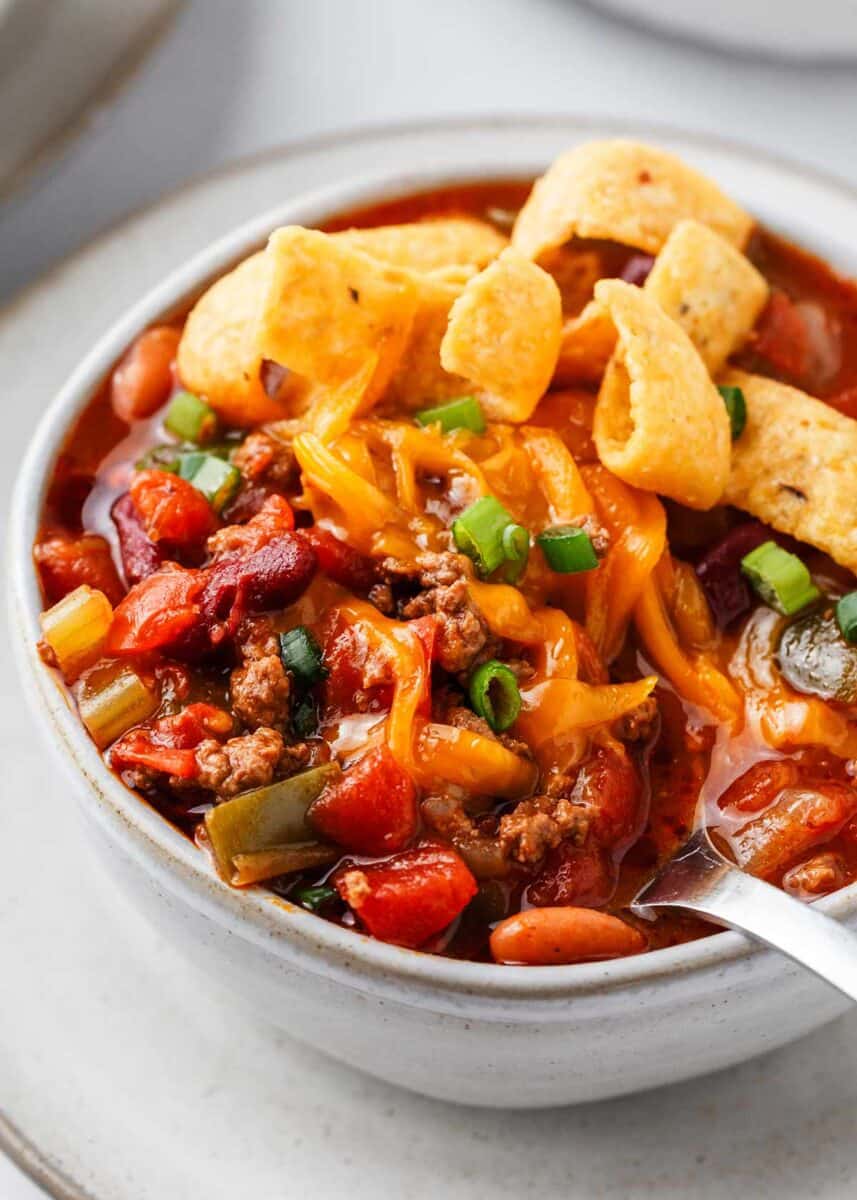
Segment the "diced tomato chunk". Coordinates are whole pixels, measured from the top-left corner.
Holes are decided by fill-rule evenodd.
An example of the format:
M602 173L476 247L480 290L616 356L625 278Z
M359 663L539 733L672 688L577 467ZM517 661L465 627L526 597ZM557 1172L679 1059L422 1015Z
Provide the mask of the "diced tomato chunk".
M799 310L784 292L773 291L757 325L754 348L756 353L767 361L777 372L799 380L807 369L809 357L809 337L806 324Z
M759 812L769 806L783 789L795 786L798 780L799 772L797 764L787 759L761 761L755 764L730 784L718 800L718 807L723 808L732 808L743 813L754 813Z
M115 743L110 753L111 765L120 770L127 766L137 765L185 779L193 779L198 772L194 748L208 737L224 737L231 732L233 724L231 716L223 710L205 703L194 703L174 715L161 718L148 727L132 729Z
M283 534L293 532L295 523L294 513L288 501L278 494L267 495L259 509L245 523L226 526L218 532L212 543L212 551L217 558L235 555L248 556L258 551Z
M141 518L147 536L154 542L165 542L178 547L199 546L215 529L216 519L208 500L190 483L173 474L155 469L148 469L135 473L129 489L132 500Z
M316 552L320 570L335 582L358 593L368 591L375 581L373 563L350 546L325 530L314 526L301 531L301 535L306 539Z
M35 544L34 554L48 601L53 604L84 583L103 592L113 605L118 604L124 595L124 590L112 558L108 543L99 535L86 533L75 536L61 531L46 535Z
M327 619L322 635L323 658L329 674L322 687L322 704L331 716L352 713L359 709L363 711L385 711L392 703L393 687L388 666L377 650L372 649L354 626L343 619L337 612ZM359 693L361 702L359 706L355 701Z
M156 572L134 586L116 609L108 638L107 652L120 655L146 653L167 647L175 643L194 626L200 615L199 602L205 580L199 571L173 567Z
M380 940L412 948L422 945L428 938L446 928L461 912L477 892L477 884L466 864L454 850L437 842L425 842L415 849L404 852L380 863L342 870L333 881L341 897L355 912L372 935Z
M400 765L385 745L369 752L345 772L341 778L327 786L310 808L309 819L321 835L336 842L351 852L363 854L384 854L403 849L415 834L417 823L416 789L410 776Z

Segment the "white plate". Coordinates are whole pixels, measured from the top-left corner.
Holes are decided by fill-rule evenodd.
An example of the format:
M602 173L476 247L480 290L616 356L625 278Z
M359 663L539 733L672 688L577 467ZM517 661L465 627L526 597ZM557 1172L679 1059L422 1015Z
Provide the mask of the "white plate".
M0 1142L63 1200L228 1200L306 1195L463 1200L491 1197L655 1196L732 1197L738 1189L755 1197L838 1197L857 1165L857 1017L846 1018L785 1051L721 1075L661 1092L582 1108L524 1114L458 1109L421 1099L359 1076L238 1015L227 992L196 972L93 871L68 789L43 752L19 697L5 639L0 660L0 733L4 781L0 806L0 1112ZM686 151L731 185L743 176L775 193L786 187L797 205L854 206L854 196L806 172L787 170L761 155L660 130L561 119L456 123L328 138L250 161L191 186L117 229L53 272L1 316L0 359L4 365L4 434L0 444L0 482L4 504L21 448L40 411L75 362L119 312L175 264L244 219L296 192L328 184L360 167L419 167L443 149L444 160L500 161L508 134L531 137L534 161L546 161L570 139L625 132Z
M666 33L706 41L743 54L758 54L797 61L844 60L857 58L857 0L790 0L720 0L715 4L706 4L699 0L589 0L594 4Z
M178 0L0 0L0 198L14 191L67 146L69 139L99 113L118 93L166 29L181 4Z

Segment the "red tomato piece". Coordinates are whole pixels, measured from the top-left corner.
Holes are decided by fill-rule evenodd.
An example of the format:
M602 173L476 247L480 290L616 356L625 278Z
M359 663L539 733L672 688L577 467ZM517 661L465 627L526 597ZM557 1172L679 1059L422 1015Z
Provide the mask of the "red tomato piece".
M99 535L85 533L77 536L58 532L46 535L35 544L34 555L48 601L53 604L84 583L103 592L113 605L118 604L125 592L113 561L108 543Z
M415 849L406 851L380 863L347 869L339 873L334 882L341 897L355 912L371 934L380 940L408 947L417 947L449 925L461 912L478 890L476 881L461 857L449 847L435 842L425 842Z
M155 469L148 469L135 473L129 490L134 505L141 518L146 535L154 542L167 542L175 546L198 546L213 532L216 522L214 512L205 497L190 483L173 474Z
M774 291L771 295L757 325L754 351L769 363L777 372L796 379L800 379L808 367L809 353L809 338L806 324L799 310L784 292Z
M385 745L371 751L349 768L339 780L328 785L311 807L308 818L319 832L354 853L376 855L401 850L413 838L417 825L416 789L410 776L400 765Z
M798 765L789 759L763 761L756 764L735 780L729 786L717 801L719 808L733 808L742 813L757 813L768 807L782 790L796 785L799 775Z
M306 539L316 552L320 570L335 582L355 592L366 593L375 581L374 564L350 546L325 530L314 526L301 531L301 535Z
M322 707L332 716L352 713L357 710L356 695L362 692L362 711L379 711L388 710L392 701L393 687L388 666L377 650L372 650L354 627L343 619L337 613L326 621L322 636L323 658L329 674L322 686Z
M231 716L220 708L204 703L194 703L175 714L158 719L151 726L131 730L116 742L111 751L111 765L120 770L129 765L137 765L186 779L194 778L198 772L194 750L206 738L227 736L232 730L233 724Z
M278 494L267 495L259 509L246 523L226 526L218 532L212 544L213 554L219 559L234 555L248 556L255 553L283 534L293 532L295 523L294 513L288 501Z
M205 581L199 572L182 568L173 567L156 572L133 587L115 611L107 643L108 652L119 655L144 653L161 649L176 642L193 627L200 617L199 600Z
M154 744L144 731L136 731L126 735L115 744L110 754L110 762L115 770L122 770L130 766L140 766L183 779L193 779L198 773L195 753L193 749L172 748Z
M111 382L111 403L118 417L129 422L150 417L165 403L173 386L173 365L181 335L178 329L166 325L147 330L135 340L115 370Z

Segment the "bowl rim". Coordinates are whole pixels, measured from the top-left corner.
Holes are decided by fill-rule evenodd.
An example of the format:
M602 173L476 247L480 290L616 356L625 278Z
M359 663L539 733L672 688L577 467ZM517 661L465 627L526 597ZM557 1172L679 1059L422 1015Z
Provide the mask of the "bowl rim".
M115 320L78 364L40 418L16 477L10 513L7 561L13 648L29 701L85 801L85 811L166 889L178 894L210 918L309 971L372 992L393 986L399 996L423 997L430 990L437 1006L458 1012L463 1000L497 1002L540 999L546 1002L598 995L701 973L750 957L782 966L780 957L734 932L720 932L700 940L607 962L543 967L516 967L451 959L390 945L324 920L257 887L236 890L218 880L206 855L111 773L86 734L64 688L36 653L40 596L30 550L48 478L42 464L54 462L69 427L133 337L259 244L278 223L313 223L351 207L447 182L533 175L544 168L542 160L514 168L499 161L465 171L434 166L399 173L388 170L368 172L296 196L242 223L179 265ZM581 134L672 138L771 166L857 202L857 190L843 180L742 143L647 122L532 114L522 118L493 116L396 123L303 140L285 150L335 144L348 138L435 131L528 124L575 127ZM857 910L857 882L817 902L831 916L847 916ZM283 154L283 147L244 161ZM227 166L223 173L240 169L241 162Z

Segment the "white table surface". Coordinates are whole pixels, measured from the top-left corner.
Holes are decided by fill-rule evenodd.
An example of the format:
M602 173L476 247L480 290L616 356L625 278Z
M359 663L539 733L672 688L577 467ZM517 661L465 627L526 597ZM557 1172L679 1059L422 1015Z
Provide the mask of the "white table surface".
M794 67L728 57L632 29L568 0L240 0L191 0L174 29L130 87L38 185L0 212L0 303L99 230L187 179L235 158L288 140L343 126L453 113L566 111L642 117L754 141L857 182L857 66ZM0 1156L0 1199L35 1200L42 1193ZM853 1182L843 1181L842 1196L853 1194Z

